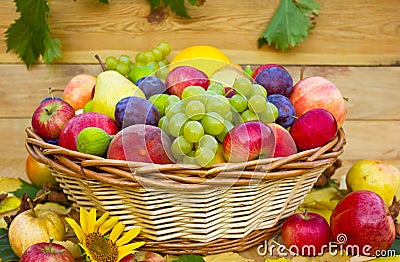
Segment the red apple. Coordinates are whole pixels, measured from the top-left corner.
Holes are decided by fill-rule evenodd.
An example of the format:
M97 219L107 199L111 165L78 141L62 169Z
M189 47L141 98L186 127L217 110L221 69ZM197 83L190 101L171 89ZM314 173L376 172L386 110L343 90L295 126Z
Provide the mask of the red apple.
M31 245L23 254L21 257L20 262L56 262L60 261L67 262L74 262L75 260L73 256L70 251L63 246L59 244L54 243L53 244L51 240L49 243L45 242L42 242Z
M67 123L61 131L59 138L59 144L60 146L68 149L77 151L76 142L77 137L82 130L87 127L97 127L102 129L110 135L114 135L120 130L118 126L114 120L107 116L103 114L95 112L87 112L77 115L71 119Z
M27 176L32 183L34 185L40 188L48 182L52 183L56 183L56 181L48 165L41 163L36 160L30 155L28 155L26 159L26 163L25 168Z
M169 72L166 78L165 83L167 90L168 94L173 95L177 95L180 99L184 89L188 86L202 86L206 91L210 82L208 76L203 72L193 67L187 66L178 66Z
M304 256L315 256L324 254L324 249L327 248L331 238L330 228L328 223L325 218L318 214L305 211L304 213L297 213L292 215L285 220L282 226L282 230L281 234L284 245L291 251Z
M41 138L46 139L57 139L59 136L61 130L68 121L75 116L75 110L71 105L64 101L57 99L50 99L41 103L35 110L32 116L31 125L36 134L38 134Z
M346 117L346 107L344 98L340 91L333 83L326 79L322 77L318 76L313 76L311 77L305 78L298 82L293 88L291 95L289 97L296 111L296 115L299 117L311 109L316 108L322 108L327 110L333 114L336 120L339 128L341 127Z
M333 115L328 111L324 109L319 108L315 108L308 111L297 119L294 122L290 129L290 133L296 144L298 151L301 151L311 149L318 147L323 146L330 141L336 136L338 130L336 121Z
M63 92L63 100L67 102L76 110L83 109L86 103L93 98L93 93L94 87L96 83L96 77L92 75L86 74L80 74L73 77L68 83Z
M166 261L161 255L154 252L143 251L139 251L132 254L130 254L121 259L120 262L164 262Z
M172 143L170 139L159 127L143 124L135 124L127 127L118 132L112 140L107 151L107 158L140 162L154 163L159 164L166 164L173 163L173 159L171 149L171 145Z
M229 162L243 162L255 159L259 157L264 158L272 157L274 151L275 143L274 133L268 125L258 121L248 121L250 122L245 122L238 125L233 128L228 132L223 141L222 146L224 158Z
M284 157L297 153L297 148L295 142L287 129L286 129L280 125L275 123L270 123L272 124L269 124L274 133L275 139L275 148L274 153L272 157Z
M254 70L254 71L251 76L254 80L258 74L262 71L269 68L274 67L278 67L284 69L286 69L282 66L277 64L265 64L261 65Z
M339 243L346 251L352 255L360 255L373 256L377 255L381 252L389 249L395 241L396 234L395 229L395 224L388 208L382 198L377 194L371 191L365 190L359 190L347 194L337 205L331 214L330 221L332 236L334 241Z

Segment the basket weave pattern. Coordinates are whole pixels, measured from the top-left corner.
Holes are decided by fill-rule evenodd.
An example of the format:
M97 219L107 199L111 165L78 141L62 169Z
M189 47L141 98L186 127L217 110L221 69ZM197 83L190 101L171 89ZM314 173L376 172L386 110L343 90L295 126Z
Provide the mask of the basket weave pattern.
M279 231L282 220L292 214L297 208L323 171L334 163L343 152L345 141L345 134L342 128L333 140L323 147L301 152L284 158L261 159L240 163L221 163L208 168L199 169L198 166L177 164L161 165L107 159L77 152L46 143L29 128L27 128L26 149L37 160L50 166L58 182L75 207L89 208L94 207L101 212L109 211L111 215L117 215L126 226L126 230L138 226L143 228L140 237L147 243L142 249L173 254L212 254L231 251L242 251L272 237Z

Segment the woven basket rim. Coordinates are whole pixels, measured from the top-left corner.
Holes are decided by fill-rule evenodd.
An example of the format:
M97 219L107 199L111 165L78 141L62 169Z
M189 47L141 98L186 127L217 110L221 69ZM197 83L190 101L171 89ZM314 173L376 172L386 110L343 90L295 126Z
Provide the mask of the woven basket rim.
M72 176L84 179L92 179L119 186L138 187L142 186L165 187L177 190L194 190L207 188L214 186L250 185L264 181L303 175L315 168L332 165L343 152L343 148L346 143L346 136L343 128L339 129L336 137L324 146L304 151L285 157L260 159L238 163L218 163L209 168L200 168L196 165L184 164L157 164L108 159L71 150L45 142L42 138L35 133L31 127L26 127L26 136L25 146L29 154L38 161L48 165L54 169Z

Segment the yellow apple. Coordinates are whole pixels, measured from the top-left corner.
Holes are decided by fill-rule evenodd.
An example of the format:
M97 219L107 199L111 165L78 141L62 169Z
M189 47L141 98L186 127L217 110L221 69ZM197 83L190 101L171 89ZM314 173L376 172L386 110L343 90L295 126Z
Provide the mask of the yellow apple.
M47 182L55 183L56 181L48 165L41 163L36 160L30 155L28 155L26 159L26 172L27 176L32 183L34 185L41 188Z

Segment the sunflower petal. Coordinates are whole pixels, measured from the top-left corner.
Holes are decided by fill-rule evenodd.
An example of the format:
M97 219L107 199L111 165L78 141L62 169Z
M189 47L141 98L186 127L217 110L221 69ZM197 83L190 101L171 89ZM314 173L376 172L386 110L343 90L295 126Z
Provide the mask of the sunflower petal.
M96 221L96 210L97 209L93 208L88 212L87 221L86 229L88 233L90 233L94 232L95 225Z
M80 243L79 245L83 250L83 255L87 257L85 258L89 261L93 262L97 262L97 261L93 259L89 249L84 245Z
M89 232L87 230L87 223L88 211L87 211L83 208L81 206L80 211L80 224L82 229L86 236Z
M127 232L120 238L116 241L116 245L119 246L125 245L126 244L136 237L140 232L141 230L141 228L133 228Z
M108 210L107 212L104 212L102 216L97 220L94 227L94 231L97 231L102 224L104 224L104 223L107 219L109 215L109 214Z
M104 222L99 228L99 233L102 235L104 235L113 228L118 221L119 218L117 217L111 217L111 218Z
M85 235L82 229L77 223L74 219L69 218L65 218L66 222L71 226L75 233L79 241L79 242L83 242L85 238Z
M110 234L109 239L115 243L119 237L125 229L125 225L121 222L118 222L112 230Z
M117 261L119 261L124 257L131 253L136 249L140 247L146 243L144 242L133 242L135 243L130 243L130 244L118 247L118 257Z

